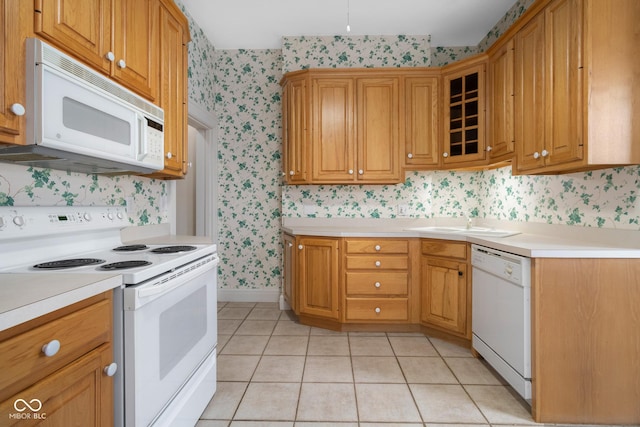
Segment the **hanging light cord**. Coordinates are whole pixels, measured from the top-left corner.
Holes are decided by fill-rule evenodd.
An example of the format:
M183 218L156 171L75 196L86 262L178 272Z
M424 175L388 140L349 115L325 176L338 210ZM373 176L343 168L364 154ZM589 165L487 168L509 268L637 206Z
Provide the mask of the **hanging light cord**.
M347 22L346 31L349 33L351 31L350 24L350 0L347 0Z

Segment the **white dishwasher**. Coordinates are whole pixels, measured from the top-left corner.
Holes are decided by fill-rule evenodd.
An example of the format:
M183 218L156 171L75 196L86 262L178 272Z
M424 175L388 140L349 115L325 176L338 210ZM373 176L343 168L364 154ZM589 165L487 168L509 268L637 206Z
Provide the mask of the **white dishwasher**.
M525 400L530 401L532 392L531 385L531 296L530 259L517 255L473 244L472 249L472 346Z

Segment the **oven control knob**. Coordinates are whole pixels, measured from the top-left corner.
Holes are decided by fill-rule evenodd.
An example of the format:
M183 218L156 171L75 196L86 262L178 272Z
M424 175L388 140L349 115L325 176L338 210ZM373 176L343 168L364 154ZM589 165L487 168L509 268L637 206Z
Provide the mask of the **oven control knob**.
M91 215L88 212L83 214L83 217L85 221L91 221L92 219Z
M42 351L47 357L51 357L58 353L60 349L61 345L59 341L57 340L53 340L46 344L42 347Z
M25 221L23 216L17 216L13 218L13 223L18 226L21 227L25 225Z
M109 365L104 367L103 371L106 375L110 377L114 376L117 371L118 367L118 366L115 362L110 364Z

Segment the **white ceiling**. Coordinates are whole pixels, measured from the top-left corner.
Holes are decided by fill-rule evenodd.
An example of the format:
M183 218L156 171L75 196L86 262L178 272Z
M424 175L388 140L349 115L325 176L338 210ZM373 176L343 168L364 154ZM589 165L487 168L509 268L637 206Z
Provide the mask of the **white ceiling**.
M431 46L476 46L505 13L512 7L516 0L181 0L189 13L217 49L280 49L282 36L321 35L431 35ZM351 33L346 32L348 8Z

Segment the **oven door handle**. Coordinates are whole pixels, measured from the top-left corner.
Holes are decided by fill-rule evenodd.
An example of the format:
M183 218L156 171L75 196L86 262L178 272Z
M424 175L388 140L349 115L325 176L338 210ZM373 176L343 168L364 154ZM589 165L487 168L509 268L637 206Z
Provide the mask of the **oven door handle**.
M159 294L169 290L173 288L181 286L181 283L174 283L168 282L162 285L157 285L146 289L142 289L137 291L138 297L143 298Z

